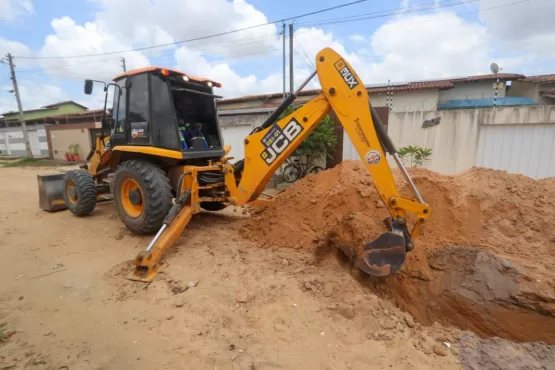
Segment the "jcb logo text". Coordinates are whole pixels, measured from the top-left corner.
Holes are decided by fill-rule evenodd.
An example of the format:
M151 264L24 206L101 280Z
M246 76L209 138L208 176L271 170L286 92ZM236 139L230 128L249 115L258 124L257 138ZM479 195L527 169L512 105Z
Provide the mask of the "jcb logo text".
M293 141L298 135L302 132L303 128L294 118L281 130L274 130L275 140L271 140L271 145L266 146L266 148L261 154L262 159L267 163L265 164L271 165L279 156ZM276 135L276 132L279 132L279 136Z

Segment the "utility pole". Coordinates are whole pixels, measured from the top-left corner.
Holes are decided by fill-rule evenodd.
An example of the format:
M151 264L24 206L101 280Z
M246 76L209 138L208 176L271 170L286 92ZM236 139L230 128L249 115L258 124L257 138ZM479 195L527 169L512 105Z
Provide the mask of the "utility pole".
M120 60L122 64L123 71L126 72L126 62L124 57L121 57Z
M293 23L289 23L289 51L290 77L290 93L293 94L294 92L294 79L293 60L293 52L294 54L293 45L293 40L294 34Z
M287 97L286 96L286 27L285 23L282 23L282 28L283 48L283 98Z
M23 133L24 138L27 157L32 158L33 156L31 149L27 128L23 113L22 105L19 93L15 72L12 55L8 53L7 58L9 63L11 75L11 79L13 84L13 88L17 103L18 107L19 115L20 122Z

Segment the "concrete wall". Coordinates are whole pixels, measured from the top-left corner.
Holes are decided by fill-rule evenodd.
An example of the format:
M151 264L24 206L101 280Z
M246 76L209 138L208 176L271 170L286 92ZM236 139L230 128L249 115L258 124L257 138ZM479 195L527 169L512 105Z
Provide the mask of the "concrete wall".
M47 126L51 155L51 159L65 160L65 155L68 151L70 145L75 144L79 144L79 154L83 161L91 150L91 140L90 129L97 126L93 123L89 124L52 125Z
M539 87L537 84L533 84L528 82L520 81L513 81L510 87L507 92L507 96L519 97L522 96L527 97L537 102L538 102L539 98Z
M15 156L25 156L26 154L25 143L23 133L20 126L15 126L9 127L0 128L0 153ZM49 154L46 134L44 125L40 124L35 125L29 125L27 126L32 153L36 157L45 157Z
M555 99L547 97L541 94L537 102L540 104L544 105L555 104ZM540 90L553 89L555 89L555 82L553 83L545 83L540 85Z
M439 90L437 89L431 89L429 90L408 91L402 92L394 92L392 96L392 112L397 112L418 111L425 110L429 111L437 109ZM387 93L370 93L370 100L373 106L378 107L383 107L387 106Z
M478 82L457 83L454 88L446 90L441 90L439 93L439 101L465 99L481 99L493 97L495 93L494 83L497 81L476 81ZM504 82L501 81L499 90L498 91L498 97L505 97L505 91Z
M220 128L223 136L224 144L229 144L232 148L229 154L237 160L244 158L244 138L249 135L253 129L263 123L269 114L263 114L249 114L227 115L219 115Z
M555 99L540 95L540 90L555 89L555 82L553 83L536 84L528 82L522 81L513 81L507 95L510 96L524 96L534 100L541 105L548 105L555 104Z
M551 135L552 129L555 124L555 106L543 106L470 109L430 111L422 112L391 112L389 116L389 126L388 131L394 143L398 147L413 145L432 148L433 153L430 161L426 163L423 167L445 174L451 174L466 170L476 165L487 165L497 169L507 169L498 167L495 161L487 159L492 156L488 145L483 146L480 153L482 160L478 159L479 142L491 142L499 140L500 134L506 132L496 130L493 140L482 136L492 137L491 127L501 127L516 126L520 127L518 134L512 137L530 136L533 142L544 135ZM358 154L345 134L344 140L343 159L359 159ZM549 156L543 158L540 150L530 163L541 163L543 167L550 162ZM438 117L442 120L439 125L426 128L422 128L423 121ZM548 151L555 146L555 140L552 144L542 141L541 145ZM514 173L528 174L524 169ZM539 144L530 145L535 151ZM550 172L538 172L537 176Z

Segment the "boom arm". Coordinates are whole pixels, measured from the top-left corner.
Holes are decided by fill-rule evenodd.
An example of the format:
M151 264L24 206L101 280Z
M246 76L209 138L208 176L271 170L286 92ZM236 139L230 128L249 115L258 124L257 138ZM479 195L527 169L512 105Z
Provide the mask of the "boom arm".
M322 119L333 109L339 120L371 175L374 184L393 219L406 218L407 212L414 213L418 221L415 231L419 232L419 226L430 216L430 207L425 204L397 155L394 147L386 133L381 122L370 106L367 91L363 84L350 65L331 49L326 48L317 55L317 72L323 92L305 104L300 108L278 122L248 136L245 140L245 156L243 173L236 191L231 192L236 205L242 205L257 198L272 175L317 126ZM417 202L400 196L384 151L384 147L389 151L414 190ZM289 100L281 105L288 106L294 99Z
M353 260L360 269L372 275L383 276L396 272L404 263L407 252L413 249L412 239L421 234L421 226L430 215L430 208L422 199L398 155L380 120L369 103L368 94L365 87L350 65L339 54L327 47L317 54L317 71L306 80L295 94L290 94L265 122L245 139L245 159L231 166L225 158L219 163L204 167L185 166L178 198L162 228L146 250L137 256L134 279L148 281L155 276L161 256L174 242L186 226L193 214L200 212L200 201L223 201L228 204L240 206L257 199L271 176L317 126L322 119L333 109L371 176L373 183L391 216L390 223L391 229L365 245L362 255L356 254L354 250L344 250ZM224 173L225 188L228 194L227 198L199 199L199 186L196 174L203 171L214 171L219 169ZM276 122L277 118L295 99L301 89L317 74L322 88L320 94L286 117ZM386 158L385 149L393 157L412 189L417 201L399 195L391 169ZM415 216L414 226L409 234L407 226L407 213ZM224 184L214 184L209 187L218 187ZM237 185L237 175L241 179Z

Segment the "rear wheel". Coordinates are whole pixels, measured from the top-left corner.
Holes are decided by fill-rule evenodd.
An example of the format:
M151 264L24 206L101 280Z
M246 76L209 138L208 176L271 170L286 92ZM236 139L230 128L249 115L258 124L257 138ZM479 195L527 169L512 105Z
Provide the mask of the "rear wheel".
M300 169L297 165L293 164L289 164L284 168L283 173L283 177L286 182L291 183L299 179L300 175Z
M124 224L133 231L140 234L154 233L161 227L164 219L172 206L172 194L169 180L163 170L155 164L141 160L131 160L123 163L119 166L114 175L112 191L119 215Z
M96 205L96 185L93 176L85 170L74 170L66 173L64 177L64 190L63 197L70 211L77 216L86 216L93 212Z

